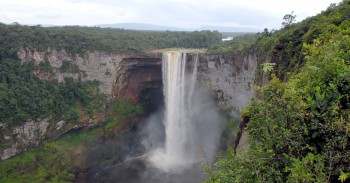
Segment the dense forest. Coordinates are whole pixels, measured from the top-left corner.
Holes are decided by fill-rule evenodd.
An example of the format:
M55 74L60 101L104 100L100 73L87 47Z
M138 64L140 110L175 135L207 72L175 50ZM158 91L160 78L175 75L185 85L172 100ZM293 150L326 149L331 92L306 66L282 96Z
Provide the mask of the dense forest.
M260 69L256 72L257 96L244 110L242 116L248 120L245 130L248 134L248 140L249 148L236 151L231 150L217 162L214 169L207 168L208 182L348 182L350 178L350 65L350 0L345 0L338 5L333 4L326 10L316 16L308 18L300 23L287 22L281 30L270 32L266 29L252 44L244 47L255 50L260 58Z
M30 119L44 118L50 115L57 119L63 119L69 122L79 122L79 115L76 105L80 105L91 118L94 112L101 111L105 96L98 90L99 83L96 81L88 81L84 82L76 81L72 78L66 78L64 82L60 83L55 80L42 80L36 77L33 72L36 69L43 69L46 67L42 64L37 66L31 63L27 63L21 64L20 60L10 59L6 59L1 62L0 66L0 121L5 123L10 127L19 125Z
M0 58L15 57L17 50L21 47L32 48L41 50L45 50L49 47L59 49L65 49L71 53L84 53L87 51L102 51L127 53L142 52L154 49L177 47L194 48L205 48L214 43L220 42L222 37L220 33L216 31L175 32L167 31L140 31L109 28L87 27L74 26L54 27L50 27L44 28L39 25L37 26L25 26L14 23L10 25L2 24L0 22L0 43L1 41L0 54Z

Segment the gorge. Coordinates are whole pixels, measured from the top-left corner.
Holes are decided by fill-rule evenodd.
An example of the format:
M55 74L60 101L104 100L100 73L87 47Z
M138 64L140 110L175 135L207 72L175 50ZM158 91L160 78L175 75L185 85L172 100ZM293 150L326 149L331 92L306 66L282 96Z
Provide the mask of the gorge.
M64 50L61 51L52 49L42 52L25 49L18 50L18 57L24 62L33 62L38 65L44 62L44 55L48 55L48 61L53 70L52 74L38 71L34 73L43 79L50 77L62 82L67 77L72 77L81 80L97 80L101 82L100 88L109 98L120 97L127 95L142 104L149 113L156 111L158 106L163 105L161 59L161 54L154 53L147 55L127 55L109 54L101 52L94 52L85 54L83 58L77 55L75 58ZM238 112L248 102L253 90L250 86L254 79L254 74L256 67L256 56L249 54L246 56L231 58L224 55L207 55L200 53L198 57L198 73L197 82L211 90L217 102L222 109L230 109ZM20 143L24 149L32 143L37 144L40 140L41 136L49 136L64 132L62 126L58 128L62 122L57 120L57 124L43 126L44 128L37 128L43 122L39 119L27 127L21 127L16 130L17 137L13 142ZM79 72L62 72L60 69L64 60L68 60L79 68ZM3 150L2 160L24 150L11 145L11 148ZM103 118L91 118L79 124L81 127L86 126L93 126L100 123ZM20 133L33 134L34 136L22 135ZM11 132L7 132L10 134L3 136L11 136ZM43 135L35 135L38 132ZM34 139L28 140L25 138L34 138ZM236 87L230 85L235 83ZM193 59L190 55L189 59ZM20 129L24 129L22 133Z
M158 149L154 154L159 153L166 142L164 132L152 133L141 129L157 129L161 131L165 129L160 112L165 104L163 95L162 68L165 64L162 60L162 53L132 54L113 54L101 52L92 52L82 55L73 55L64 50L48 49L43 52L31 49L21 48L17 53L22 63L33 63L37 65L48 62L52 70L51 74L38 70L33 74L42 79L56 79L62 83L67 78L73 78L77 80L97 80L101 82L100 89L111 100L130 95L130 100L141 104L148 114L159 111L153 118L159 121L151 123L150 120L142 119L131 121L122 128L127 131L136 127L136 132L123 133L98 145L88 145L81 155L86 156L86 165L90 170L83 179L80 175L77 180L84 180L107 181L125 177L119 174L115 174L116 170L108 167L116 165L115 163L99 163L98 159L102 158L103 152L118 152L114 157L120 163L126 158L137 157L146 152ZM182 155L193 160L190 167L195 166L194 172L185 165L184 169L192 176L183 176L182 182L188 180L192 181L193 176L203 180L202 167L197 163L202 162L210 163L213 159L213 154L218 145L219 132L223 127L222 121L210 96L212 95L221 109L227 109L238 112L248 101L253 91L250 85L254 79L254 72L256 68L255 55L251 54L234 58L220 54L210 55L203 53L188 53L182 61L188 63L183 65L188 70L186 76L193 71L192 79L182 79L188 81L192 81L192 90L193 100L198 99L191 104L198 108L183 111L186 115L197 116L196 124L192 127L200 131L196 132L186 132L194 137L187 146L191 147L190 154L186 153ZM62 120L46 122L39 119L28 122L12 131L5 131L4 137L17 135L10 140L13 144L4 149L1 158L6 159L17 154L27 151L29 147L37 146L46 138L56 138L75 131L83 131L102 125L107 116L102 116L85 119L75 126L68 126L68 122ZM79 69L73 72L61 70L62 65L67 63ZM168 175L174 180L179 177L179 172L173 174L161 174L161 178ZM110 144L121 143L110 148L104 148ZM231 83L236 83L238 87L231 87ZM104 167L102 171L92 167ZM169 168L166 163L155 167L163 166ZM178 133L176 132L172 138L177 138ZM120 148L120 146L130 146L130 148ZM95 176L105 174L104 178ZM191 101L183 99L186 103ZM155 168L153 174L157 175ZM163 142L158 138L164 138ZM214 120L218 124L212 123ZM214 133L209 133L210 129ZM237 90L232 92L229 90ZM178 147L174 149L182 149ZM109 170L113 170L111 174Z
M218 143L223 127L223 118L219 113L210 94L207 90L196 85L196 79L198 63L198 53L190 53L185 50L162 52L162 66L164 102L164 112L160 111L152 115L133 136L141 136L142 145L147 148L139 155L135 157L130 156L119 164L107 167L96 173L92 171L92 179L97 182L159 182L163 181L168 182L197 182L203 179L201 163L211 164L214 158L214 154L218 149Z
M72 26L57 27L23 26L17 23L0 25L0 182L190 182L224 183L231 182L348 182L350 175L350 95L350 30L350 0L344 0L340 3L333 4L317 15L294 24L294 13L285 15L281 30L265 30L261 33L241 36L226 42L221 42L222 34L216 31L175 32L139 31ZM193 52L193 48L202 50Z

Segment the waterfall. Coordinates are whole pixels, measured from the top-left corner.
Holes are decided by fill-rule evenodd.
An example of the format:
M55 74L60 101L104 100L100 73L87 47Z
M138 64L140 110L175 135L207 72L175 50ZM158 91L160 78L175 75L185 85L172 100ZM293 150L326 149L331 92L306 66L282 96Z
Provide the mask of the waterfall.
M163 90L165 97L165 119L164 123L166 131L165 151L165 155L171 158L176 162L186 161L187 163L192 158L193 142L191 120L191 101L196 79L197 61L194 61L193 71L186 71L186 53L174 52L168 52L163 54Z
M159 166L164 169L168 169L179 166L184 166L196 162L196 150L198 149L196 145L196 140L194 136L194 126L192 123L192 97L194 92L197 73L198 55L194 55L193 58L192 64L187 63L187 54L177 51L171 51L169 52L163 53L162 62L163 90L165 98L164 127L165 125L165 147L153 157L153 161Z

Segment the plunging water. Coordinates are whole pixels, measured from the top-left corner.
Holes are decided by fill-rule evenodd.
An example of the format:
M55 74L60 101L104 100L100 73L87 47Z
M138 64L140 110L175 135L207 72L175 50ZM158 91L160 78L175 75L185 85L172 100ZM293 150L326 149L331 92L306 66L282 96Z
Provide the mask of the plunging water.
M161 182L176 183L195 183L204 179L200 162L209 164L213 161L221 133L223 121L218 112L210 92L196 83L197 78L198 56L194 53L187 54L179 51L163 52L162 63L163 91L164 97L164 111L160 110L152 115L144 123L140 123L140 130L135 137L140 137L143 148L139 149L145 153L139 156L133 157L127 157L122 163L108 167L97 173L97 179L103 182L116 182L147 183ZM136 149L140 146L136 145Z
M187 57L186 53L177 52L173 52L169 52L163 53L162 63L163 85L163 91L165 98L165 109L164 116L165 134L166 136L164 149L159 150L153 157L156 163L156 165L164 169L169 169L173 167L182 166L196 162L196 149L195 138L193 135L192 112L192 98L194 91L196 81L198 58L197 54L193 56L192 67L187 62Z

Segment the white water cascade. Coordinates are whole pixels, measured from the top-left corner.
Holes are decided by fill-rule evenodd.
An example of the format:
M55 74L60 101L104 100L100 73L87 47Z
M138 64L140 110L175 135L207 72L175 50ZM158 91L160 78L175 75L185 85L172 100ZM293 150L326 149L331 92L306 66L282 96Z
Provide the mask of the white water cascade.
M198 55L193 55L192 63L187 63L187 54L177 51L172 51L170 52L163 53L162 63L163 85L163 91L165 98L165 109L164 116L165 134L166 136L164 149L158 150L152 157L152 161L156 163L156 166L165 170L198 162L197 154L196 140L194 134L194 127L192 123L192 97L194 92L196 80L198 60Z

